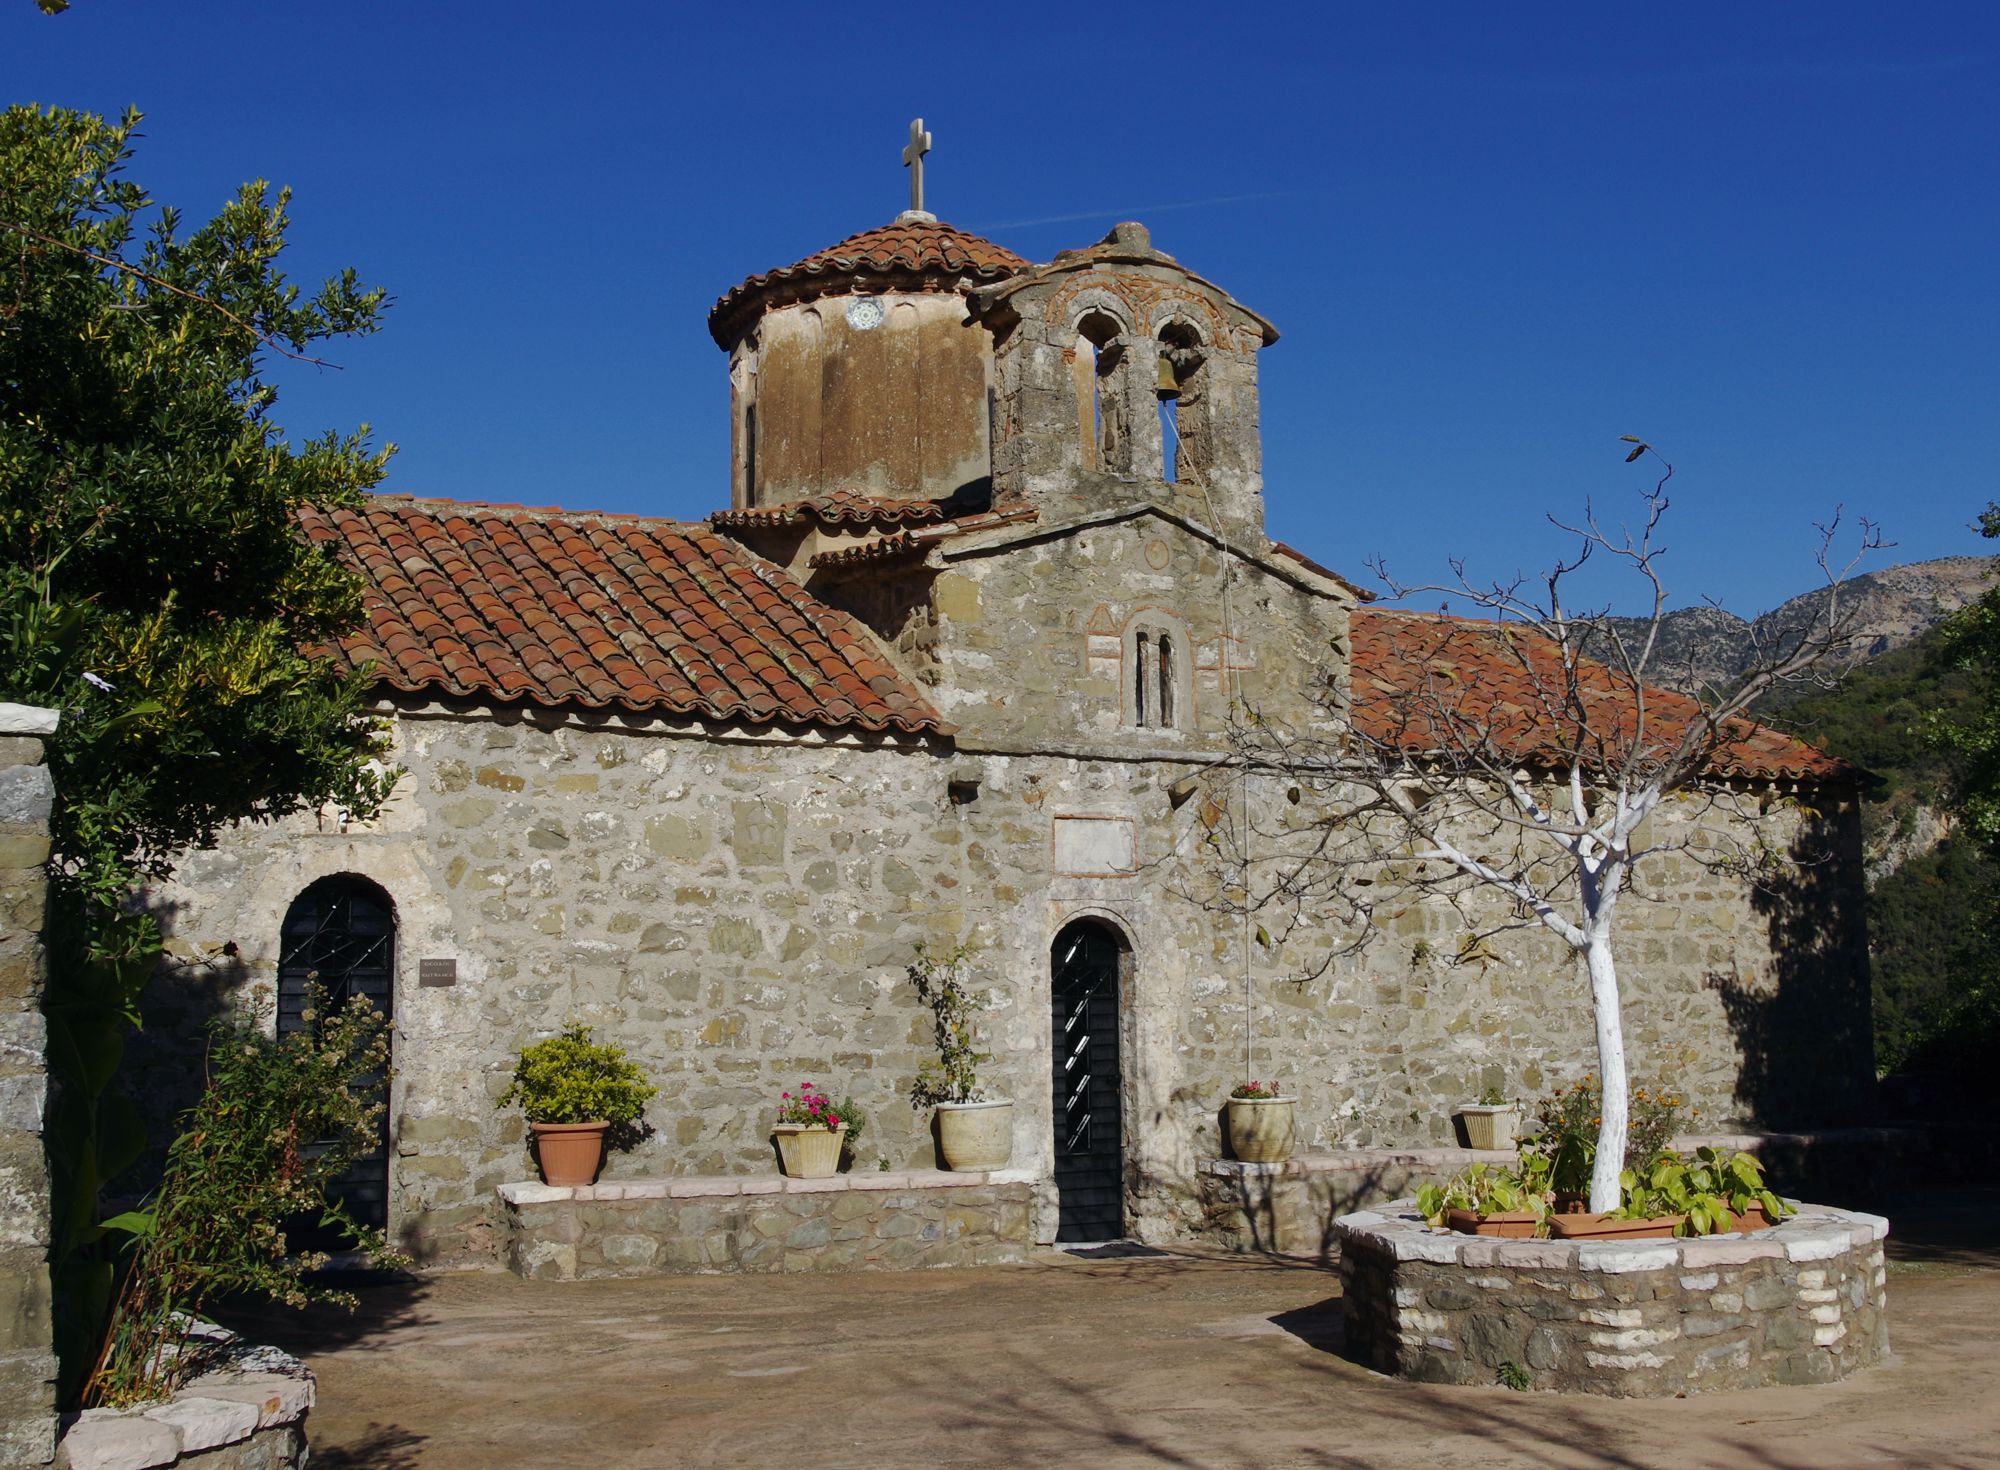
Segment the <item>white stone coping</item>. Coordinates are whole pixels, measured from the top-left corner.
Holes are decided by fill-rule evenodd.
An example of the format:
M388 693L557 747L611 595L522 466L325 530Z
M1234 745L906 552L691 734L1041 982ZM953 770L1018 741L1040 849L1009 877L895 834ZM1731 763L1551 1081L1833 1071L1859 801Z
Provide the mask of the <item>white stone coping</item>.
M1298 1176L1361 1172L1391 1165L1453 1171L1475 1162L1510 1164L1518 1162L1518 1151L1512 1148L1504 1150L1474 1150L1452 1147L1430 1147L1394 1149L1382 1148L1299 1152L1283 1162L1257 1163L1221 1158L1201 1159L1198 1172L1215 1177L1264 1176Z
M1752 1232L1659 1240L1577 1241L1478 1237L1427 1226L1411 1200L1402 1200L1337 1218L1333 1225L1344 1247L1352 1239L1392 1255L1394 1259L1487 1268L1550 1269L1624 1273L1650 1270L1740 1265L1759 1259L1781 1259L1793 1262L1826 1260L1885 1239L1890 1226L1885 1217L1787 1200L1798 1213L1775 1226Z
M952 1171L934 1170L854 1172L813 1179L774 1175L702 1176L609 1180L586 1186L552 1186L532 1181L503 1183L495 1191L503 1202L514 1209L537 1204L658 1199L686 1199L838 1192L936 1190L1037 1182L1041 1176L1028 1168L984 1171Z
M144 1470L173 1465L183 1457L245 1440L260 1430L297 1423L313 1408L317 1397L313 1373L295 1358L269 1347L244 1347L232 1351L226 1365L195 1378L168 1400L131 1409L87 1409L68 1426L58 1449L55 1470Z
M60 714L57 710L0 701L0 735L27 735L44 737L54 734L58 727Z

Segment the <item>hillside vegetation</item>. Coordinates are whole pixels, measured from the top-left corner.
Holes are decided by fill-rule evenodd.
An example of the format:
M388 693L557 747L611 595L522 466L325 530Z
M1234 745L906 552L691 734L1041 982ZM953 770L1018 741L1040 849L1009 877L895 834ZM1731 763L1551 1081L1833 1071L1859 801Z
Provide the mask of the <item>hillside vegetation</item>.
M1985 989L2000 971L2000 867L1980 844L1955 831L1948 809L1959 774L1954 758L1925 732L1933 716L1952 722L1991 706L1996 692L1993 670L1954 668L1941 654L1937 629L1851 669L1837 689L1796 696L1764 718L1868 769L1878 779L1863 803L1863 829L1870 881L1868 908L1878 1070L1886 1074L1904 1070L1967 1076L1981 1063L1971 1050L1986 1043L1966 1028L1964 998Z

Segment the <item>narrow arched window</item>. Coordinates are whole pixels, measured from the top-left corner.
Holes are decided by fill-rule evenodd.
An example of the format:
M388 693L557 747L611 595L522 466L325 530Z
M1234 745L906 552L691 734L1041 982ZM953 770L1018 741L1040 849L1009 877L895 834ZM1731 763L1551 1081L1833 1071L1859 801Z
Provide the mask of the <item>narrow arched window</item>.
M1128 458L1120 375L1123 353L1118 344L1120 324L1106 313L1094 310L1079 320L1073 351L1073 377L1083 469L1122 472Z
M1200 372L1203 356L1200 335L1184 322L1172 321L1159 330L1156 383L1162 444L1163 478L1171 482L1200 479L1207 462L1205 385Z
M1148 612L1127 626L1124 641L1124 679L1129 699L1127 725L1142 729L1182 729L1191 715L1187 681L1192 675L1183 665L1187 645L1185 631L1170 615Z
M1133 693L1135 724L1143 728L1149 724L1147 694L1150 634L1141 630L1136 636L1136 654L1133 660Z

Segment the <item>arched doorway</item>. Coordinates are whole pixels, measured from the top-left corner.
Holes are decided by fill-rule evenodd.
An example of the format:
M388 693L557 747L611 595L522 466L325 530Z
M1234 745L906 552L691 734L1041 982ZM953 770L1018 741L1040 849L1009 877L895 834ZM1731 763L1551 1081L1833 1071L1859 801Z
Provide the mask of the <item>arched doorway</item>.
M1059 1197L1058 1241L1110 1241L1125 1235L1123 1179L1120 1049L1120 976L1123 948L1116 934L1100 921L1078 920L1061 929L1051 949L1054 1175Z
M339 874L314 882L290 905L283 923L279 966L277 1027L280 1038L309 1028L304 1016L311 985L324 987L330 1006L339 1007L355 994L363 995L391 1022L393 1018L396 923L393 902L382 888L355 874ZM388 1173L388 1121L385 1109L379 1148L359 1161L337 1180L337 1193L356 1222L382 1229L387 1227ZM289 1232L294 1248L323 1248L336 1243L323 1237L316 1222L299 1222Z

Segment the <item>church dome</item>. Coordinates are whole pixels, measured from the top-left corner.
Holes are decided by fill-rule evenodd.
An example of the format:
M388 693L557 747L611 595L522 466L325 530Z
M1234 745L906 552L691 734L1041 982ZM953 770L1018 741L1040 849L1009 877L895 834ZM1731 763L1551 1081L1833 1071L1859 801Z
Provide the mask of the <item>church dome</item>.
M857 291L952 292L1000 281L1027 267L1029 262L1004 247L940 221L926 212L906 211L889 224L858 233L790 265L751 276L719 299L709 316L710 333L719 345L728 350L759 315L775 306L808 301L821 296Z

